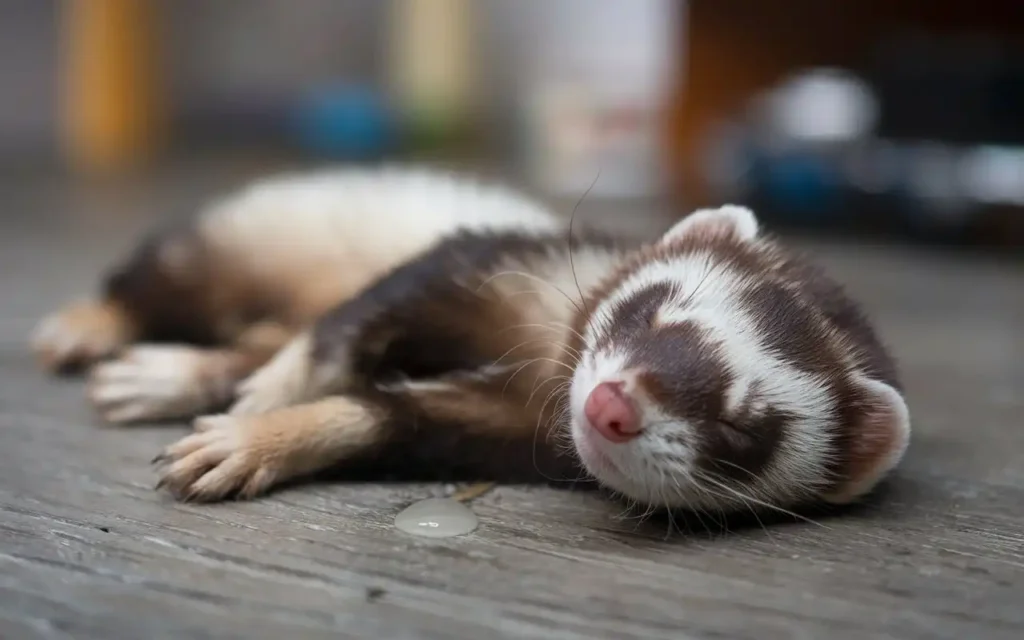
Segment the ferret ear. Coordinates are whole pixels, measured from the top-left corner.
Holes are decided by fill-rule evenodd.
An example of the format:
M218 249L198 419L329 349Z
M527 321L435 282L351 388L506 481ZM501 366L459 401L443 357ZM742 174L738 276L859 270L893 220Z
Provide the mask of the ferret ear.
M849 444L851 448L847 476L834 491L823 497L826 501L835 504L844 504L852 502L870 492L881 479L897 465L908 447L911 428L909 411L902 395L886 383L861 377L857 382L865 396L862 411L857 424L853 425L853 436Z
M696 235L711 237L732 236L741 241L753 240L757 236L759 229L759 224L754 214L749 208L736 205L726 205L715 209L699 209L690 214L677 223L662 237L661 242L674 242L689 236Z

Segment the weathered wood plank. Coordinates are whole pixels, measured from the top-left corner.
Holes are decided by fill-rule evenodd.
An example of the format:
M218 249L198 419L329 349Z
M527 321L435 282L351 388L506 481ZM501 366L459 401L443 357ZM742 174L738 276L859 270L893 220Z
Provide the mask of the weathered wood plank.
M137 218L118 219L104 210L119 199L78 193L65 186L11 186L19 215L0 220L0 558L0 637L7 638L537 638L1020 638L1024 633L1024 367L1024 272L1016 266L883 248L813 247L868 305L902 361L917 431L905 464L880 497L861 508L809 522L782 519L767 528L733 519L725 531L708 515L679 522L617 518L622 508L598 494L526 487L500 487L473 502L482 526L470 536L448 540L417 540L391 528L391 518L411 501L443 491L434 485L331 484L297 487L256 502L203 506L178 505L151 490L154 477L146 461L184 427L114 429L97 425L84 406L79 382L45 379L24 351L24 337L35 318L64 297L87 289L110 253L125 247L137 230ZM191 207L214 187L179 175L127 195L125 207L165 201L167 210Z

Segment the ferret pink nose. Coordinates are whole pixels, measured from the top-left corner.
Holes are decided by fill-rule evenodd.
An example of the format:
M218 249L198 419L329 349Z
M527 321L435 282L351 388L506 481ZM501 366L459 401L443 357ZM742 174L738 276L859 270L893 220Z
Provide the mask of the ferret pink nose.
M584 405L584 413L589 424L608 440L619 443L625 442L639 435L641 428L641 423L633 402L622 389L622 383L604 382L597 385L591 392Z

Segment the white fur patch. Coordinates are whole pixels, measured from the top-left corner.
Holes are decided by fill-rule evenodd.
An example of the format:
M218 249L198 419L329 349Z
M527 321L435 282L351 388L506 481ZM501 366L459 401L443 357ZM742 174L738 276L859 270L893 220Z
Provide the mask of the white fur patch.
M443 172L412 168L370 169L343 168L272 177L254 184L207 206L197 225L199 235L236 283L256 288L261 296L282 301L290 322L306 324L343 300L355 295L392 268L419 255L443 239L461 230L517 230L530 233L549 233L562 227L561 221L532 200L500 186L485 184Z
M496 185L487 185L441 172L410 168L367 170L345 168L278 176L261 181L210 206L201 221L203 237L247 251L262 250L257 257L267 270L278 266L273 256L286 252L282 260L293 259L297 248L306 260L342 267L346 265L383 265L383 269L420 252L441 238L460 229L550 231L562 226L552 214L526 197Z
M587 343L592 344L596 341L598 333L610 326L615 310L623 303L649 287L663 283L672 285L675 293L674 304L681 304L696 294L700 294L706 303L712 295L723 299L726 293L721 291L714 279L716 272L720 272L721 268L709 253L696 253L667 260L652 261L631 274L611 293L593 309L592 320L585 333ZM665 308L672 308L672 301L667 301ZM660 311L655 322L662 322Z

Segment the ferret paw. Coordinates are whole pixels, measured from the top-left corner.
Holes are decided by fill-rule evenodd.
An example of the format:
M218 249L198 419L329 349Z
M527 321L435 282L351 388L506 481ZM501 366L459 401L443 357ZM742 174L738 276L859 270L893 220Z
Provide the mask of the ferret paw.
M86 302L70 306L47 317L38 324L31 337L31 348L43 368L51 372L64 372L86 367L100 360L110 357L131 341L131 327L123 312L113 306L99 302Z
M140 346L129 349L121 358L99 365L91 372L88 396L100 416L107 422L118 424L159 421L190 418L216 409L218 404L226 404L232 392L232 383L221 354L187 347L173 346Z
M260 417L240 417L224 415L215 415L197 419L195 423L196 432L167 447L153 462L160 465L160 478L156 488L165 488L179 501L209 502L222 500L231 496L251 498L263 493L284 473L281 457L274 455L274 448L265 443L261 432L265 430Z

